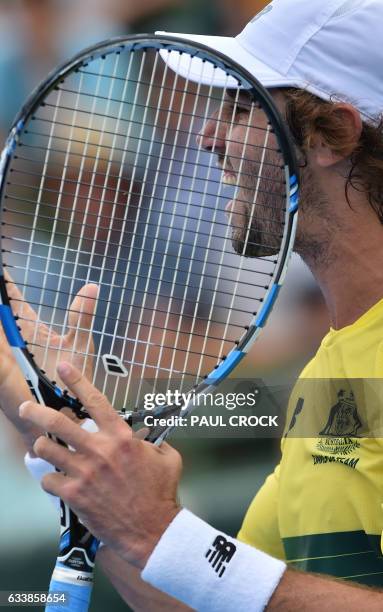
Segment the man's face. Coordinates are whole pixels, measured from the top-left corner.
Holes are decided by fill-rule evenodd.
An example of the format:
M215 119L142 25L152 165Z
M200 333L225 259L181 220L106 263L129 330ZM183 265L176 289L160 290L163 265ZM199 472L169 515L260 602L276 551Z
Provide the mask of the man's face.
M278 144L274 134L270 131L265 113L250 102L250 97L245 91L239 92L233 90L227 93L223 104L206 122L198 138L198 145L217 155L219 164L223 172L223 182L237 187L234 199L228 203L226 209L231 227L233 247L237 253L252 257L261 257L273 255L279 251L283 230L285 197L286 189L284 183L283 159L278 150Z

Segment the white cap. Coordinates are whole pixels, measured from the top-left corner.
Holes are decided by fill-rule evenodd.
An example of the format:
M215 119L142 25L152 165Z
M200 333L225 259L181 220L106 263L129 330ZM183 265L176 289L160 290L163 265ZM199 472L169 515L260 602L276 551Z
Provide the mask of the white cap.
M261 82L266 88L281 87L295 87L308 90L323 99L336 99L352 103L364 116L376 119L383 111L383 0L274 0L253 19L236 38L182 34L171 34L188 42L192 41L204 44L213 50L224 54L239 64ZM173 51L166 60L170 67L181 75L195 81L218 86L238 86L237 82L228 80L226 73L208 63L203 64L198 57L192 59Z

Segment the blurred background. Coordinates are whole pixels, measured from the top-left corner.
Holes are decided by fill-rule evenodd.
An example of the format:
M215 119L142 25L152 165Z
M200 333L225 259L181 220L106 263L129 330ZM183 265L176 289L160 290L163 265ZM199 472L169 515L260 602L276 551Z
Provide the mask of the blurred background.
M115 0L0 0L0 135L2 143L15 113L31 91L56 65L87 46L111 36L159 30L227 35L236 35L267 2L257 0ZM56 555L58 531L58 517L43 493L25 470L23 462L24 449L18 436L0 414L0 486L2 494L0 508L0 590L46 590ZM238 530L247 507L266 476L278 461L279 445L277 440L206 439L177 440L175 444L183 454L185 467L181 493L182 503L217 527L235 535ZM307 361L312 357L328 327L327 315L320 293L311 276L297 257L291 265L282 295L270 323L237 376L244 378L261 378L274 384L290 384ZM102 612L108 606L115 611L128 609L99 574L91 610Z

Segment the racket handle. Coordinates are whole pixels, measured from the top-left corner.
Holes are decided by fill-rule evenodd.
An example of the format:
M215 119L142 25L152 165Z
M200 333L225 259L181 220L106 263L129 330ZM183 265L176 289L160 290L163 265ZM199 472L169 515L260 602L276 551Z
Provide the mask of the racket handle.
M60 564L60 567L56 567L52 575L52 578L50 583L49 592L53 600L55 594L65 593L65 604L59 601L57 602L48 603L45 608L45 612L87 612L89 609L93 583L92 581L84 584L80 583L75 584L70 582L65 582L57 578L57 572L62 575L63 569Z

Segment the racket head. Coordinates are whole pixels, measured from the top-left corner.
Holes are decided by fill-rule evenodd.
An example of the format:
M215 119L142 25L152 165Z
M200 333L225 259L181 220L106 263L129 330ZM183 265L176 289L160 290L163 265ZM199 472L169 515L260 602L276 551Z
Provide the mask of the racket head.
M53 381L56 364L64 358L78 364L118 410L138 410L145 392L174 389L200 392L224 379L242 359L265 324L282 285L294 239L297 217L299 182L293 146L285 124L269 93L248 73L226 57L197 44L188 44L176 37L144 35L106 41L83 52L55 72L35 91L16 118L1 159L2 242L1 316L5 331L33 388L49 405L68 405L84 416L81 404ZM227 75L228 88L195 82L195 75L177 75L176 56L184 57L201 58L204 67ZM196 141L206 122L211 121L211 146L216 155L202 149ZM215 160L217 154L222 167L229 165L234 184L223 184ZM225 205L233 201L230 223L225 217ZM71 308L72 301L79 291L83 292ZM70 343L60 340L69 333ZM233 225L237 235L233 248Z

